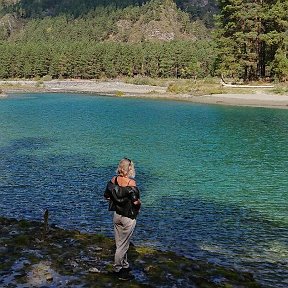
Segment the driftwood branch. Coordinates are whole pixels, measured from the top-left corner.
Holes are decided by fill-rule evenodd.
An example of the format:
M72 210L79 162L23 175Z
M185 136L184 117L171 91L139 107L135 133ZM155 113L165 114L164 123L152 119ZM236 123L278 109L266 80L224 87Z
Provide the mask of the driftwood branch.
M220 81L221 85L225 87L240 88L274 88L274 85L248 85L238 84L226 83L225 80L224 80L222 75L221 74L221 79Z

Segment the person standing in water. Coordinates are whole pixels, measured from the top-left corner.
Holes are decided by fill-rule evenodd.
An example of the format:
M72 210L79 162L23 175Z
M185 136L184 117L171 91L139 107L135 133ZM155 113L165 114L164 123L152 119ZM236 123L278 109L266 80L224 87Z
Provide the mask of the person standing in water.
M113 220L116 248L113 267L114 269L114 273L120 280L131 280L135 277L131 273L131 269L128 262L127 256L127 252L129 248L131 238L135 229L136 223L136 218L139 212L141 204L140 197L140 193L135 180L135 169L134 164L129 158L124 158L120 161L116 172L117 176L114 176L108 183L103 196L109 201L109 210L114 212Z

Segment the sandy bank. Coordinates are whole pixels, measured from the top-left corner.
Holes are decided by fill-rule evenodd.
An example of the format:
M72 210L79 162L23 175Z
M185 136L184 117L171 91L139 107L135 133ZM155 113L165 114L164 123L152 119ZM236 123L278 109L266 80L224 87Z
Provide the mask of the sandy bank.
M288 109L288 95L271 94L260 89L257 93L237 94L217 94L200 96L196 96L188 94L175 94L167 92L167 87L144 85L140 85L130 84L119 81L104 81L82 80L55 80L42 82L32 81L0 81L0 85L2 85L2 90L7 93L39 91L46 92L63 92L92 93L106 95L115 95L123 97L159 98L164 99L174 99L199 103L227 105L242 106L263 107Z
M260 107L275 108L288 109L288 95L284 95L270 94L258 93L260 94L217 94L201 96L189 96L189 100L196 103L217 104L224 105L243 106Z

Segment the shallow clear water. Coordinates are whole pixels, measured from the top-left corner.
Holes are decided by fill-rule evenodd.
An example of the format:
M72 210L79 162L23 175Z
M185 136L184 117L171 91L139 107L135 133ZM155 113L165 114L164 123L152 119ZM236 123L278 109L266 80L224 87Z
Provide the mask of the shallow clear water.
M125 156L135 160L137 172L136 178L142 191L143 206L133 241L138 244L152 245L164 249L169 249L193 258L202 259L252 272L267 287L288 287L288 277L288 110L229 107L186 103L182 102L119 98L70 94L27 94L14 95L0 101L0 215L19 218L41 219L44 208L49 208L51 222L66 228L74 228L84 231L101 233L112 236L111 215L102 196L106 181L114 175L118 160Z

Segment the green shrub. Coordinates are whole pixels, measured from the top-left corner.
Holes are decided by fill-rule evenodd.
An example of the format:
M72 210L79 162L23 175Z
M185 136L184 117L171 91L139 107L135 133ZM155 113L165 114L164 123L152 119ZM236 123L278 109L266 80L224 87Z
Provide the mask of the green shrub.
M131 77L123 79L123 81L130 84L139 85L159 86L161 86L165 87L167 84L167 79L154 78L141 76L136 76L138 77L130 78Z
M272 91L273 93L278 94L287 94L288 92L288 87L278 86L272 89Z
M216 80L212 78L207 78L209 79L195 80L179 80L170 83L167 89L167 92L179 94L190 94L196 96L207 95L218 94L222 94L227 92L220 86L219 81Z
M45 81L52 81L53 79L51 75L46 75L42 77L42 80Z
M115 95L118 97L121 97L125 95L126 94L122 91L116 91Z
M43 85L43 81L42 80L38 80L40 81L37 81L36 86L38 88L42 86Z

